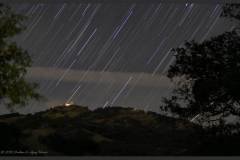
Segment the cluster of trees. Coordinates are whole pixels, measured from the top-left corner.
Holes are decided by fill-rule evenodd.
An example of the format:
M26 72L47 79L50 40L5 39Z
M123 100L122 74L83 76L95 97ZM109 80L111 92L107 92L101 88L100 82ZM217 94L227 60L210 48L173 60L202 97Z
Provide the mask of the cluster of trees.
M9 109L14 109L13 106L18 105L25 106L29 100L33 98L38 100L41 96L35 91L38 84L34 83L30 83L26 81L25 77L28 67L30 67L32 62L30 57L27 51L18 46L12 39L15 36L23 31L24 31L25 27L23 23L26 17L22 16L23 15L16 14L7 6L0 4L0 105L3 104L9 107Z
M176 48L172 50L175 57L175 61L173 65L171 65L167 75L176 85L176 86L171 96L163 99L164 105L159 108L164 111L170 112L177 116L191 120L195 119L199 123L211 127L218 127L222 133L229 133L229 128L233 129L234 127L239 130L239 124L231 125L225 120L231 116L235 116L240 117L240 42L239 25L237 25L232 31L228 31L222 34L200 43L193 40L185 43L183 47ZM240 20L240 4L226 4L223 8L222 17L225 18L236 21L236 25Z

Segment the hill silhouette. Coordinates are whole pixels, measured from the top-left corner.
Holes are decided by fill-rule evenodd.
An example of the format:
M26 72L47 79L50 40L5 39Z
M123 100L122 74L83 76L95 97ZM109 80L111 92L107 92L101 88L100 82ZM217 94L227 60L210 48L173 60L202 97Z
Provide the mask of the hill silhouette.
M0 148L1 151L14 150L23 151L22 155L28 151L43 151L47 155L116 155L118 156L127 155L208 155L237 154L239 149L231 150L233 149L226 150L227 147L221 148L224 142L223 140L217 144L218 140L206 136L204 129L197 125L187 121L163 116L153 112L145 112L141 110L135 110L131 108L115 107L98 108L94 110L90 110L86 107L73 105L67 107L63 106L58 106L45 111L40 112L33 114L22 115L17 113L0 116L0 128L1 132L0 139L1 143ZM236 142L236 138L232 141Z

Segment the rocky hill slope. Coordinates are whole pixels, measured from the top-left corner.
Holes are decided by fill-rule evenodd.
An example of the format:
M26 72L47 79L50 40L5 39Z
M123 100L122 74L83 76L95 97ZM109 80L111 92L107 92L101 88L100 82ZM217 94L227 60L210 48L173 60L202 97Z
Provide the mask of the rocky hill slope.
M117 155L119 156L126 155L199 155L204 154L203 147L205 145L203 142L204 137L202 128L187 121L162 116L152 112L146 112L139 110L135 110L131 108L113 107L100 108L92 111L85 107L73 105L68 107L62 106L58 106L48 110L33 114L24 115L14 114L4 115L0 116L0 128L1 132L0 139L1 142L0 147L1 152L10 151L23 151L21 152L14 152L18 154L25 154L30 151L36 151L40 154L45 155Z

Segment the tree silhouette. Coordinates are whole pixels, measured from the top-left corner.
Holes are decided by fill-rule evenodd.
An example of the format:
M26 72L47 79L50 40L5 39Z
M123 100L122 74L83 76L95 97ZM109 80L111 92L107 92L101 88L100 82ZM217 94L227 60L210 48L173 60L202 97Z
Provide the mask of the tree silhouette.
M163 98L164 105L160 107L164 111L169 111L175 115L188 119L195 119L197 116L199 121L202 124L206 123L221 126L226 125L225 119L230 115L240 116L240 40L240 36L237 31L237 29L233 30L234 31L227 32L200 43L193 40L185 43L184 47L175 48L172 51L175 57L175 61L173 65L171 65L167 75L176 85L172 95L167 98ZM223 7L222 16L236 19L240 18L239 5L228 4Z
M222 17L226 17L231 19L240 20L240 4L236 3L229 3L223 6L223 10L221 15Z
M22 32L25 28L22 21L26 18L21 15L15 14L10 8L0 3L0 102L6 105L11 108L15 105L19 105L23 106L31 99L38 99L40 98L39 94L35 92L37 84L33 83L29 83L25 80L25 76L27 71L27 67L31 67L31 58L28 53L28 52L24 50L11 40L14 36Z

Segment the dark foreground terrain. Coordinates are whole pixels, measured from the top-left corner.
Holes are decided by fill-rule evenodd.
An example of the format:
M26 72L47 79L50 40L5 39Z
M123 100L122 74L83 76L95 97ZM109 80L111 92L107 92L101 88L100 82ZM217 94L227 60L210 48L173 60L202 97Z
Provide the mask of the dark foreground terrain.
M240 139L238 136L232 137L218 137L207 135L202 128L187 121L162 116L155 113L136 110L129 108L113 107L109 107L92 111L85 107L77 106L73 105L68 107L62 106L55 107L49 110L33 114L24 115L14 114L4 115L0 116L0 148L1 154L8 154L12 155L16 154L27 155L32 151L39 155L115 155L119 156L124 155L189 155L240 155L240 148L239 150Z

